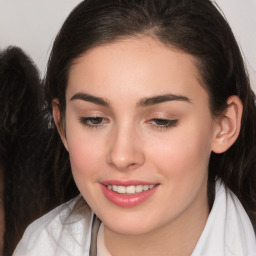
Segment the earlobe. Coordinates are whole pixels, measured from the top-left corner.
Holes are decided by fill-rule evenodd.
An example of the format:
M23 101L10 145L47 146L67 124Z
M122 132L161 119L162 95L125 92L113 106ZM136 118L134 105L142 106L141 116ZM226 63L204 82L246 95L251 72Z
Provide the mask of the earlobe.
M68 147L65 133L65 129L64 124L61 119L60 107L58 99L54 99L52 102L53 116L54 121L57 128L58 132L65 147L68 152Z
M239 97L234 95L228 98L227 103L227 108L223 114L218 117L218 124L216 129L212 146L212 151L216 153L222 153L229 149L234 143L238 137L240 132L243 107L242 103Z

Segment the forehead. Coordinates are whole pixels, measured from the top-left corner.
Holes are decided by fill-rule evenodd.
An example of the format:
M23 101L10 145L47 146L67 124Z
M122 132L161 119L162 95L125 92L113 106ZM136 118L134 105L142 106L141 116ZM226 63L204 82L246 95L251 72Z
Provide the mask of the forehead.
M200 75L196 66L194 57L190 55L168 46L151 37L141 37L139 38L129 38L98 46L85 53L74 61L70 71L67 92L70 96L78 91L85 91L93 94L96 92L98 96L102 97L108 95L108 92L114 91L116 96L120 94L120 96L126 94L140 97L142 90L145 97L163 93L186 94L195 91L195 88L202 90Z

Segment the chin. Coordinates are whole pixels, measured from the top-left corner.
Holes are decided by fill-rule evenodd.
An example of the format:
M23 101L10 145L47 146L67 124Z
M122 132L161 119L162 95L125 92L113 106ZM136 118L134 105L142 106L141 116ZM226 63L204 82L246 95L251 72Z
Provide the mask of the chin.
M134 236L142 235L148 233L149 233L157 228L157 225L154 225L154 221L149 219L145 220L146 219L141 216L133 217L130 216L126 218L114 217L112 214L112 218L108 219L104 219L102 220L105 226L113 232L123 235Z

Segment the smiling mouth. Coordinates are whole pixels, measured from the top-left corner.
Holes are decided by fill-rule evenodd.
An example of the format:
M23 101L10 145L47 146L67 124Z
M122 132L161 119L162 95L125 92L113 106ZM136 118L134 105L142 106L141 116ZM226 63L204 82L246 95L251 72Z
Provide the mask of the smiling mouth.
M156 192L157 191L160 184L159 183L151 184L143 184L143 182L135 181L116 181L112 180L112 181L105 182L105 184L101 184L103 192L103 193L108 200L112 203L118 206L123 207L133 207L143 203L145 201L152 197Z
M126 194L128 195L142 193L142 192L150 190L154 188L157 184L153 184L151 185L133 185L127 186L111 185L107 185L107 188L110 190L119 194Z

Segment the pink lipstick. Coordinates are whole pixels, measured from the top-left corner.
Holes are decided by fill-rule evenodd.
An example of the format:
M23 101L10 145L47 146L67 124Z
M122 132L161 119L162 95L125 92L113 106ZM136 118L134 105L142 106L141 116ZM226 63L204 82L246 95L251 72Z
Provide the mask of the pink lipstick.
M111 181L105 182L102 184L102 189L104 194L106 198L114 204L123 207L132 207L138 205L142 203L152 196L156 191L159 186L158 185L160 184L154 184L145 182L137 181L117 181L113 180Z

